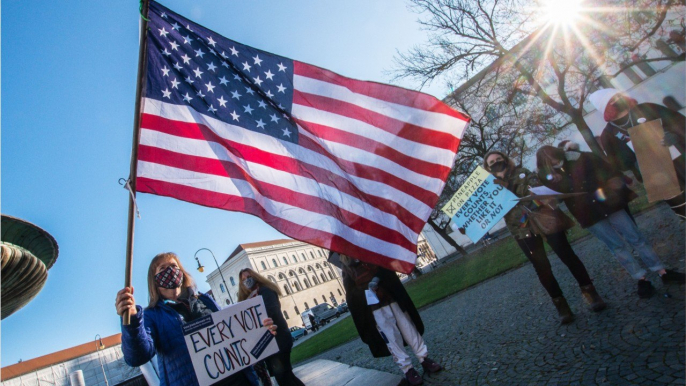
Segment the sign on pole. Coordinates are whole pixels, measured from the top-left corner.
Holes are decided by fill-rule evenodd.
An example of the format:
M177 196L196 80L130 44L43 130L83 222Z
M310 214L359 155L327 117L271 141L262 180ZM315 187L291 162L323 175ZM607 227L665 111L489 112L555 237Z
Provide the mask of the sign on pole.
M467 236L475 243L480 239L517 204L517 196L502 186L495 183L495 177L479 166L468 178L447 204L442 208L443 212L448 215L458 228L463 228Z
M261 295L241 302L186 324L183 327L186 343L198 381L201 386L213 384L279 351L278 346L272 334L262 324L262 320L267 318L266 310Z

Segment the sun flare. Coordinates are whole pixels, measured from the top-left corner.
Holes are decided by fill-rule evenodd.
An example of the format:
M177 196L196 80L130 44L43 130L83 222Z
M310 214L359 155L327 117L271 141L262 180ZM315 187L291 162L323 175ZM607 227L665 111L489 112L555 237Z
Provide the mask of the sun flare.
M543 19L546 24L570 26L575 24L580 15L582 8L582 0L545 0L541 7L542 15Z

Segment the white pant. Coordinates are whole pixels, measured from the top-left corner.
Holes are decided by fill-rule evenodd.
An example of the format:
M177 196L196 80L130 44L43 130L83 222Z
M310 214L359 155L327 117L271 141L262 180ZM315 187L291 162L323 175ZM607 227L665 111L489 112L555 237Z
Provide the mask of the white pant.
M402 311L395 301L389 305L372 311L379 331L395 361L405 374L412 366L411 360L404 348L403 340L411 347L419 361L423 362L426 357L428 352L427 347L408 314Z

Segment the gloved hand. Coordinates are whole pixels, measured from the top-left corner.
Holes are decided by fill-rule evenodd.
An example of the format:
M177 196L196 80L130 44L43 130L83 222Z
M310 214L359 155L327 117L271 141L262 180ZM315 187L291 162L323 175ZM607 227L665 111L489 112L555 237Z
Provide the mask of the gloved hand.
M676 144L678 139L676 135L677 134L675 134L671 132L665 132L663 139L661 141L661 145L667 147L672 146Z
M379 279L378 277L374 277L370 282L368 286L369 290L376 292L376 291L378 288Z

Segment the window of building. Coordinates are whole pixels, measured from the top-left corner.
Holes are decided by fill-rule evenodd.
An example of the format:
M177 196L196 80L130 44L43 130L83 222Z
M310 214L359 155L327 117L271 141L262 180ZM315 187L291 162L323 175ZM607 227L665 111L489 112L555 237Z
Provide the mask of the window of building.
M331 271L329 271L328 274L331 280L332 279L333 281L334 277Z
M297 282L295 282L294 285L297 291L300 291L301 289L301 287L299 283Z
M289 317L286 311L284 309L283 313L286 320L287 319L288 321Z
M323 257L323 254L321 250L317 250L320 257Z
M322 281L322 282L326 282L327 281L326 278L323 273L320 274Z
M295 276L295 273L292 271L290 271L289 274L291 277Z
M310 253L312 259L315 259L315 257L312 251L308 252Z
M304 274L305 274L305 270L302 268L300 268L299 271L299 273Z
M287 266L288 262L288 261L286 257L284 257L286 256L282 257L284 264L286 264Z
M220 289L223 294L224 292L225 294L226 290L223 284L220 283Z
M308 271L313 271L313 268L310 266L308 266Z
M265 270L267 269L265 262L261 262L262 269Z
M273 267L277 267L278 266L276 260L277 259L272 259L272 261Z
M309 308L308 304L309 303L305 302L304 303L305 310L308 310Z
M322 295L323 302L326 302L326 298L325 295Z
M338 289L339 296L342 296L342 293L340 289Z
M305 253L301 253L302 260L305 261L306 259L305 255L303 254Z
M286 294L291 294L291 292L287 285L283 285L284 290Z
M269 276L268 279L274 283L276 284L276 281L274 277L273 276Z
M292 257L293 262L295 263L297 262L297 258L295 254L293 254Z
M225 301L226 305L230 305L230 303L229 299L226 299Z
M318 302L316 298L313 299L315 305L318 305Z
M233 286L237 285L235 283L235 281L233 277L230 277L230 282L232 286Z
M280 273L278 277L280 278L278 279L286 279L285 275L282 273Z
M295 309L295 313L299 315L300 314L299 310L297 306L295 306L294 309Z
M315 285L319 284L319 282L316 276L312 276L312 281Z
M311 285L308 279L306 279L308 278L304 279L305 286L308 288L312 287L311 286Z

